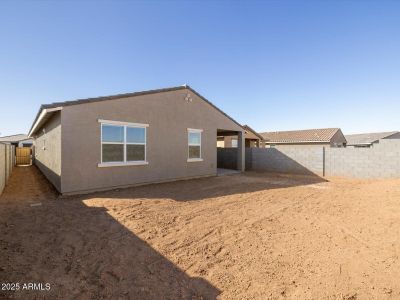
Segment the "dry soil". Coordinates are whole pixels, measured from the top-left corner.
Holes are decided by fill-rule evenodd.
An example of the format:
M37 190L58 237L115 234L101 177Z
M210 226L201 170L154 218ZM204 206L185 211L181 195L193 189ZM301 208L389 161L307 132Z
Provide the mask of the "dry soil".
M317 177L290 176L248 172L243 174L153 185L80 196L59 197L35 167L15 168L9 183L0 199L0 283L51 283L51 291L30 291L25 289L12 292L0 291L0 298L35 299L329 299L400 299L400 180L361 181L330 178L326 181Z

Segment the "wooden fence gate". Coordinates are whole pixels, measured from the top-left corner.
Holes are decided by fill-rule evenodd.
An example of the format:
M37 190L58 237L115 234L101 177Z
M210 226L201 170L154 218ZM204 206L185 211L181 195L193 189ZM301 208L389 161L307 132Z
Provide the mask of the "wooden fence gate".
M31 163L31 152L32 152L30 147L16 147L16 165L30 165Z

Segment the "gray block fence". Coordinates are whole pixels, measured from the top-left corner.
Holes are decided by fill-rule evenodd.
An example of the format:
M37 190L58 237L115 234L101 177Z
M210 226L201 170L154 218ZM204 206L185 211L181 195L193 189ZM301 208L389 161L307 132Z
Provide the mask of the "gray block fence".
M217 167L220 168L233 169L237 169L237 155L238 151L237 148L217 148Z
M14 146L7 144L0 143L0 194L2 193L7 183L15 164L15 150Z
M400 140L382 140L371 148L344 148L318 147L301 147L297 146L281 148L250 148L246 149L246 167L251 170L300 174L313 174L321 176L339 176L359 178L400 178Z

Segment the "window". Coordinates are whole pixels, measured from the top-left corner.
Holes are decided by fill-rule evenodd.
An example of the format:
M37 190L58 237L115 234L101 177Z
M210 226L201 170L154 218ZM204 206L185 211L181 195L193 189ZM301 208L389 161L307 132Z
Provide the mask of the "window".
M200 129L188 129L188 162L197 161L202 161L201 154L201 136L202 130Z
M145 161L146 155L146 128L130 127L126 127L126 157L127 161Z
M147 124L143 124L129 123L113 121L99 120L101 124L101 160L100 167L107 166L148 164L146 160L146 132Z
M237 148L238 146L238 139L234 138L232 138L231 141L231 147L233 148Z

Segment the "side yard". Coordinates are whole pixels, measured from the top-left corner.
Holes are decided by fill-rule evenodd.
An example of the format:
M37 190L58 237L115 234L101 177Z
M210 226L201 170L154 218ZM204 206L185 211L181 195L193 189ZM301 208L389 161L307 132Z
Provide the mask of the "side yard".
M14 155L15 147L9 144L1 143L0 141L0 196L8 181L12 171L14 167L14 161L15 163Z
M19 299L91 299L108 298L119 299L392 299L400 298L400 239L400 179L366 181L330 178L328 182L318 177L247 172L243 174L146 186L80 196L59 198L34 166L15 169L0 200L0 282L34 282L51 283L51 291L22 291L0 294Z

